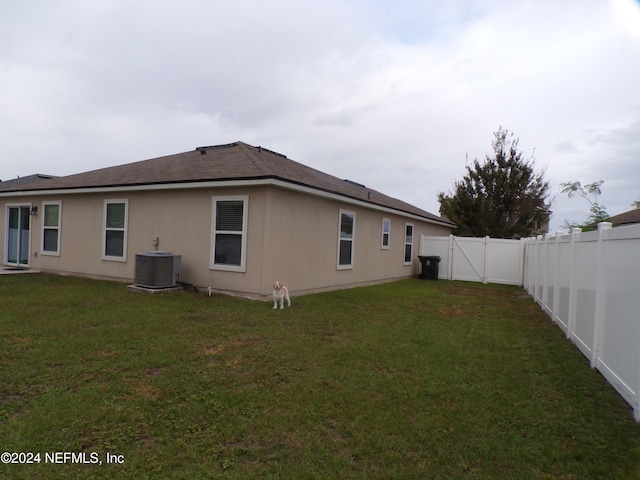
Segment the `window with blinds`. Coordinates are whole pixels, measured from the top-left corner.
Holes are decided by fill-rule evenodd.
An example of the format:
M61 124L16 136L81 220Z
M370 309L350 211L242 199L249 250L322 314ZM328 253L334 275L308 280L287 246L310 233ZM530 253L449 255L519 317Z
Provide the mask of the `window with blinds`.
M127 226L128 204L128 200L105 200L104 207L104 224L103 247L103 253L102 258L106 260L126 261Z
M413 224L409 223L405 223L405 238L404 261L404 265L409 265L412 263L413 249Z
M340 210L340 220L338 242L338 260L337 269L348 269L353 268L353 252L354 244L355 222L355 212Z
M43 222L42 245L42 255L60 255L60 234L61 212L61 202L43 202Z
M383 218L382 221L382 232L381 245L381 249L389 249L390 241L390 219L388 218Z
M211 268L214 269L246 272L246 235L248 196L240 196L238 197L213 197L213 212L212 253Z

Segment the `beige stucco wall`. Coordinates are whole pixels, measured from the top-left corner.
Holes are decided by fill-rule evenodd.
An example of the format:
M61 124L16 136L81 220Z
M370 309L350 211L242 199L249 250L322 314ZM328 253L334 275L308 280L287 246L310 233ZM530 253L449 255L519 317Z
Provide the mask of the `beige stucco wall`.
M279 279L289 286L292 291L303 293L340 287L380 282L398 278L410 277L419 274L419 262L417 258L420 235L449 235L451 229L402 216L330 199L319 198L283 189L273 189L272 210L270 216L271 227L268 240L272 254L268 257L266 270L272 280ZM355 213L353 269L337 269L338 235L341 209ZM413 246L414 252L411 266L404 265L404 232L406 222L414 224ZM382 249L382 218L388 218L391 222L390 242L389 249Z
M222 291L269 298L273 281L280 280L287 284L294 295L414 276L419 272L418 252L420 235L449 235L449 228L320 196L314 196L298 191L268 185L248 187L129 191L0 198L0 228L4 259L6 255L6 204L38 205L38 214L32 217L30 267L47 271L131 281L134 277L135 254L156 249L152 238L159 237L158 249L182 255L181 280ZM246 272L233 272L210 269L212 226L212 197L223 195L249 195ZM102 244L104 200L128 200L127 262L102 260ZM61 201L60 256L44 255L41 250L43 211L42 204L46 201ZM337 257L340 209L356 213L353 269L341 270L337 269ZM403 265L405 222L414 224L414 248L412 265ZM382 217L391 219L390 249L381 249Z

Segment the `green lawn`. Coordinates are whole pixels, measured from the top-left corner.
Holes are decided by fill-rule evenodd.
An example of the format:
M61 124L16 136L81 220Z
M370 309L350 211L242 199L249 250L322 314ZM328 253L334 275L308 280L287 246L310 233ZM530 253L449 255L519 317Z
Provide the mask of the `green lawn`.
M33 452L35 464L0 464L1 478L127 478L438 479L442 478L553 479L640 478L640 425L634 422L628 406L529 297L516 287L456 282L409 280L383 285L294 298L292 307L273 311L270 304L229 297L181 292L164 296L129 292L123 284L41 274L0 276L0 452Z

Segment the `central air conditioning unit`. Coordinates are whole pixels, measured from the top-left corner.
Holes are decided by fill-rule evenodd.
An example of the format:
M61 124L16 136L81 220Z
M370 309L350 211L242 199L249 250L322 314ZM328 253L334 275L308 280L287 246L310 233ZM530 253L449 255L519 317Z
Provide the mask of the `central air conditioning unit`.
M168 288L177 286L178 277L181 269L181 255L175 255L169 252L150 251L148 252L136 254L134 281L135 286L150 288Z

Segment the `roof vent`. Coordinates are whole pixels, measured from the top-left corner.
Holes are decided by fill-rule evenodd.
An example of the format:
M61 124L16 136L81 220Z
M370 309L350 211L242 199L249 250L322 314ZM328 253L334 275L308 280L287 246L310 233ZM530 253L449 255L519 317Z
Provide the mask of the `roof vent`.
M349 184L363 188L366 188L366 186L362 184L356 182L348 179L343 179L343 181Z
M277 155L284 158L287 158L287 156L283 154L270 150L260 146L256 147L255 147L258 151L259 152L265 152Z
M211 146L206 146L198 147L194 150L199 151L201 155L207 154L206 150L210 149L219 148L224 148L233 147L237 145L237 143L229 143L231 144L226 144Z

